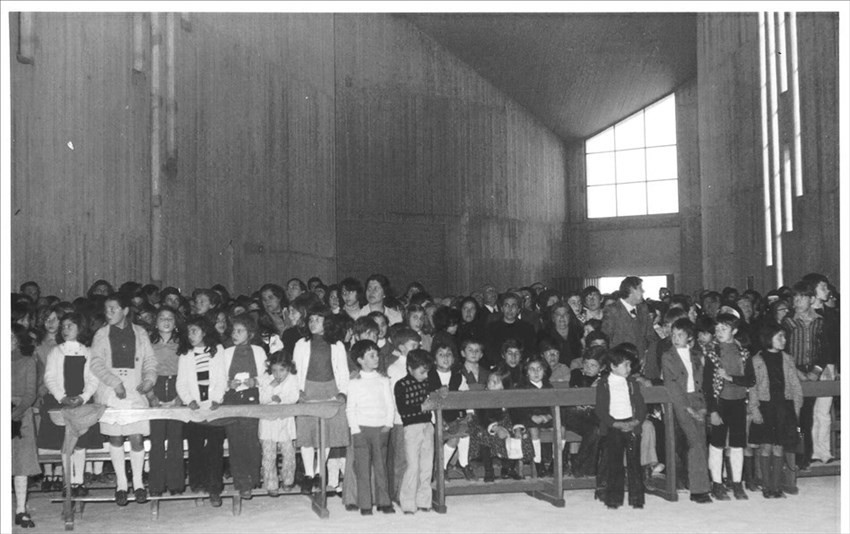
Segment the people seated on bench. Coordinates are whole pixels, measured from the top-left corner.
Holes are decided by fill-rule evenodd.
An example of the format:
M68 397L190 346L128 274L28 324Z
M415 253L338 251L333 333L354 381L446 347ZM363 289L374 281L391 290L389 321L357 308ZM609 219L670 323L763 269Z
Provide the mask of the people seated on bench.
M570 456L570 468L573 475L577 478L596 475L597 467L597 451L599 440L599 422L592 406L588 405L567 407L563 410L566 429L579 434L582 438L578 453ZM599 360L606 349L600 346L592 346L584 350L581 368L572 370L570 384L570 388L585 388L594 386L598 378L600 365Z
M156 362L147 332L141 327L130 322L128 315L130 311L130 298L125 294L114 293L106 298L104 305L107 324L96 332L92 345L91 371L100 382L96 395L96 401L111 408L148 408L149 404L146 395L153 387L156 381ZM149 421L140 421L125 425L100 423L100 432L109 437L111 458L116 478L115 502L120 506L126 506L128 502L128 484L125 467L124 440L129 439L131 445L130 456L133 480L134 496L137 503L147 502L147 492L143 483L144 448L143 436L151 434Z
M443 451L444 455L442 468L445 472L447 481L449 477L448 468L450 461L456 450L458 457L457 462L466 480L475 480L476 477L469 463L469 446L468 423L465 410L447 410L443 412L444 438ZM469 389L463 374L457 365L453 345L440 343L432 346L431 355L435 365L429 370L428 379L429 391L468 391Z
M469 425L470 439L470 458L480 458L484 468L484 482L494 482L495 476L493 460L498 457L501 461L500 476L503 479L513 478L518 480L522 478L518 465L520 461L529 462L533 460L534 451L529 434L513 424L509 410L505 408L488 408L486 409L476 409ZM502 391L509 375L505 370L495 369L488 374L487 391Z
M522 425L528 432L531 440L534 453L533 459L538 476L550 476L552 472L552 466L554 451L548 453L544 464L540 434L541 430L552 429L553 418L550 407L546 406L526 408L516 408L511 411L511 416L515 425ZM533 355L523 363L523 378L516 389L523 390L530 390L551 389L553 385L548 381L549 367L541 356ZM559 445L552 444L553 448Z
M58 334L62 342L54 347L48 356L45 369L44 381L48 391L43 397L42 414L38 437L38 446L58 453L63 444L65 428L54 423L48 412L63 407L75 407L91 402L100 383L90 370L91 352L88 346L91 340L91 335L84 317L78 313L70 313L62 317ZM78 438L75 449L71 456L71 473L65 475L70 476L72 496L86 496L89 492L84 483L84 473L86 458L86 448L98 449L102 447L103 441L98 425L93 425L88 431Z

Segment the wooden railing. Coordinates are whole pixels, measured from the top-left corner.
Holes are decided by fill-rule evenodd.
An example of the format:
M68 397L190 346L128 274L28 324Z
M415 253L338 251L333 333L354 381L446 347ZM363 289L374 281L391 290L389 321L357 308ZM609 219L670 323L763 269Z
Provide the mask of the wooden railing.
M596 405L596 388L556 388L541 390L518 390L450 392L440 402L436 409L435 448L435 465L444 466L443 447L443 410L460 410L486 408L515 408L550 407L553 418L553 450L557 452L562 436L560 407ZM452 488L449 494L466 494L504 492L527 492L558 507L564 507L563 493L565 486L562 455L555 453L553 457L553 480L541 479L509 483L464 485ZM641 389L646 404L662 404L664 413L665 463L664 484L647 490L669 501L678 501L676 486L677 472L675 430L672 404L665 386L657 386ZM840 395L841 390L839 381L803 382L804 397L830 397ZM436 479L433 494L433 507L437 511L445 514L447 490L443 469L435 469ZM596 481L589 481L583 484L568 484L573 488L587 488ZM834 474L828 470L824 474Z
M337 401L325 401L282 405L223 405L214 410L206 409L192 410L186 407L127 409L106 409L99 421L110 424L128 424L141 421L160 420L177 420L185 422L203 422L212 423L230 418L246 417L271 420L299 416L310 416L319 418L319 445L318 449L321 481L320 491L312 497L312 509L322 518L328 518L326 487L327 474L324 455L326 434L325 419L333 417L344 404ZM63 506L63 517L66 530L73 530L74 526L73 498L70 486L70 476L65 476L65 498ZM75 444L75 440L62 451L63 468L66 474L71 472L70 465L70 456ZM64 426L64 409L48 411L54 423ZM235 510L239 498L237 493L233 498Z

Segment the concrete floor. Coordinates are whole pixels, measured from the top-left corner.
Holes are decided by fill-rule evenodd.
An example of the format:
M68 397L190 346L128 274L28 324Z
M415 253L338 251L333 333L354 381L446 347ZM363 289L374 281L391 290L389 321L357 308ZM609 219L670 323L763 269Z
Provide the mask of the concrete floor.
M312 512L308 498L298 495L277 498L258 497L244 503L242 516L232 516L227 499L223 507L216 509L205 503L197 508L193 501L163 502L160 506L160 519L151 521L150 506L130 504L125 509L109 504L88 504L83 516L76 519L75 532L84 533L129 532L232 533L251 532L335 532L342 533L379 532L577 532L619 532L642 533L718 532L767 533L840 532L840 476L799 478L800 494L781 500L766 500L759 494L751 494L749 501L733 501L703 505L690 503L687 493L680 493L678 502L673 503L648 495L645 510L633 510L627 506L613 512L594 500L592 490L565 491L566 506L563 510L524 494L450 496L447 500L448 514L420 513L410 517L400 514L362 517L356 512L346 512L339 498L330 498L330 519L321 520ZM50 494L33 494L29 505L37 528L24 530L16 526L14 532L59 532L64 530L61 514L61 504L49 502Z

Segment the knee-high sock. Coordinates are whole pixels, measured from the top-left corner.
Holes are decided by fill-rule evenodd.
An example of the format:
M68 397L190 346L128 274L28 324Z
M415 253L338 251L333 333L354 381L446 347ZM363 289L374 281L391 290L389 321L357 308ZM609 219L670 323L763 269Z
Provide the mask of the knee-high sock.
M444 449L443 447L444 455L444 470L448 467L449 462L453 455L456 449L444 443Z
M103 470L103 461L93 461L91 462L92 468L92 473L96 475L98 475L102 474Z
M469 455L470 437L464 437L459 439L457 450L458 450L458 464L462 467L466 467L469 463Z
M132 471L133 482L134 490L140 489L144 488L143 477L145 457L145 450L136 451L131 449L130 454L129 452Z
M332 458L327 460L327 486L335 488L339 485L340 465L340 460L336 458Z
M26 513L26 508L27 496L28 480L28 476L14 476L14 488L16 500L16 513Z
M86 457L86 449L77 449L72 453L71 462L72 467L71 472L71 484L82 484L84 481L84 473Z
M534 452L534 463L539 463L542 461L541 448L541 441L538 439L533 439L532 444Z
M125 459L125 454L123 445L119 446L115 446L110 444L109 449L111 461L115 472L116 480L116 489L126 491L128 490L128 483L126 474Z
M723 449L715 447L710 445L709 448L709 460L708 458L709 469L712 481L716 483L722 483L723 455Z
M730 474L733 482L736 483L741 482L742 478L743 465L744 453L743 448L739 448L731 448L729 458L730 458L731 472Z
M315 454L315 449L312 447L301 447L301 456L304 467L305 477L311 478L315 476L315 462L314 458Z

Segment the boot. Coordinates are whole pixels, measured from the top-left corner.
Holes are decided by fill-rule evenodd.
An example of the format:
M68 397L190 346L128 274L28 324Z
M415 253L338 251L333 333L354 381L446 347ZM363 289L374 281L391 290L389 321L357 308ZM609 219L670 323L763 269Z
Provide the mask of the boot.
M714 482L712 484L711 497L718 501L724 501L731 500L727 493L725 486L721 483Z
M769 458L771 462L770 481L771 492L774 498L784 498L785 495L782 489L783 474L785 465L785 457L773 455ZM794 474L796 483L796 471Z
M762 487L762 493L765 499L774 498L774 492L772 470L772 456L768 455L758 455L758 464L760 467L764 483Z
M737 500L748 500L748 496L744 490L742 482L733 482L732 485L734 498Z
M747 490L752 492L761 490L761 485L756 482L755 475L755 471L756 463L755 456L744 456L743 475L743 481Z
M492 457L489 448L482 448L480 451L480 456L484 469L484 482L494 482L495 476Z
M797 474L798 470L796 464L796 457L795 453L785 453L785 465L786 469L783 469L783 474L781 487L781 491L787 494L793 495L797 495L799 491L797 487Z

